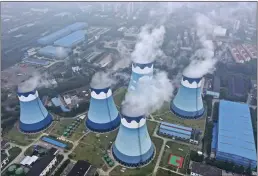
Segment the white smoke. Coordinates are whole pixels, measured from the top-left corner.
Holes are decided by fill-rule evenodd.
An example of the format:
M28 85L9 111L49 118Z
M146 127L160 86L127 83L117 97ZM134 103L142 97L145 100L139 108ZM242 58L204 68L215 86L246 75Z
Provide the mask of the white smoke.
M138 41L135 47L135 49L132 53L131 58L133 62L139 63L143 64L152 62L158 57L164 56L163 55L163 53L161 49L160 48L163 43L165 31L164 25L157 28L151 29L151 26L147 25L146 25L141 28L141 31L138 36Z
M217 60L214 56L214 46L212 40L207 39L211 37L215 34L213 32L216 25L212 23L210 19L204 15L202 14L196 14L196 19L197 35L202 46L202 48L196 51L192 58L190 63L185 69L183 72L183 76L184 75L191 78L199 78L203 76L208 73L212 73L215 69L215 66L217 62Z
M152 79L143 79L139 80L136 90L132 91L126 93L124 101L122 103L122 112L123 114L131 117L135 117L143 115L148 115L152 113L161 108L164 102L170 102L173 92L173 86L168 77L166 72L159 72L155 75L154 75Z
M58 58L65 58L68 54L67 50L66 50L62 47L57 47L56 50L56 54Z
M48 74L44 73L46 74L41 74L37 72L36 72L32 74L32 77L31 77L27 80L23 82L18 85L18 91L21 92L28 92L33 90L37 88L45 87L47 88L52 86L51 81L50 83L48 76L49 78Z
M109 87L114 84L115 84L116 80L113 78L111 78L111 74L107 72L98 72L93 75L93 76L90 84L92 88L100 89Z

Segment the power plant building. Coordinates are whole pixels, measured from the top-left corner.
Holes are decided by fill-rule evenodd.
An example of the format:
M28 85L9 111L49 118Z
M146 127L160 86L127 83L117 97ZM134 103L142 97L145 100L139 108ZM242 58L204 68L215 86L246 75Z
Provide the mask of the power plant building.
M249 167L254 168L257 166L255 141L254 140L253 129L250 114L249 106L246 104L235 102L228 101L224 100L221 100L219 106L219 117L218 122L213 132L213 138L212 147L214 151L215 149L216 155L216 159L218 160L232 162L236 164L241 165L245 167Z
M182 118L189 119L196 119L201 117L204 113L204 108L201 93L202 95L202 87L201 89L202 83L202 78L193 78L187 77L183 75L183 77L181 81L181 84L175 97L172 101L170 107L172 112L176 115Z
M18 96L20 103L20 116L19 127L22 132L31 133L39 132L40 131L47 128L51 123L52 121L52 116L51 116L43 105L39 97L38 92L37 90L34 90L26 92L20 92L18 89Z
M77 22L62 29L53 33L43 37L38 40L38 43L44 45L49 45L53 43L55 41L65 36L69 35L69 34L78 30L81 30L87 27L87 23L81 22Z
M185 139L190 139L192 134L192 128L188 127L186 127L179 125L169 123L165 122L162 122L160 125L159 129L159 133L173 137L175 137Z
M85 40L85 32L81 30L79 31L74 32L69 35L62 38L54 42L54 45L57 46L63 47L66 48L72 48L74 47Z
M128 88L129 91L135 90L138 82L140 79L147 78L151 79L153 75L153 63L144 64L136 63L134 62L132 65L132 72L130 82Z
M42 48L38 51L38 54L49 58L56 59L63 59L67 57L71 53L71 49L67 48L57 47L51 46L47 46Z
M89 109L88 113L88 117L86 121L86 127L92 131L96 132L100 132L102 133L111 131L117 128L120 124L120 116L113 99L111 87L101 88L95 88L91 87L91 96Z
M155 150L154 144L152 142L147 129L146 122L146 118L144 115L136 117L132 117L124 115L122 115L121 118L121 123L118 134L114 143L113 144L112 149L112 153L115 159L116 160L121 164L128 167L138 167L146 164L149 163L154 156Z

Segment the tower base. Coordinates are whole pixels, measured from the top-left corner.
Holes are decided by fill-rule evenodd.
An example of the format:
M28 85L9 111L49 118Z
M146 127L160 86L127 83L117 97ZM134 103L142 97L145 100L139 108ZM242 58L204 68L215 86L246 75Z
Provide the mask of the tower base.
M51 115L49 114L41 121L36 123L31 124L27 124L23 123L20 121L19 124L19 128L22 132L27 133L36 133L41 131L49 127L51 124L53 120Z
M128 156L120 152L115 146L114 144L112 147L112 154L115 160L122 165L127 167L131 167L136 168L134 167L139 167L143 166L147 164L153 159L155 152L155 147L153 143L151 147L149 150L149 151L142 155L138 156Z
M170 111L171 109L172 113L181 118L186 119L198 119L202 117L205 111L203 107L202 109L197 111L193 111L191 112L182 110L176 107L173 102L172 102L170 106Z
M112 121L107 123L97 123L93 122L88 118L86 121L86 127L90 130L94 132L103 133L112 131L117 128L119 127L121 121L120 120L120 115L118 114L119 115L115 118L116 119Z

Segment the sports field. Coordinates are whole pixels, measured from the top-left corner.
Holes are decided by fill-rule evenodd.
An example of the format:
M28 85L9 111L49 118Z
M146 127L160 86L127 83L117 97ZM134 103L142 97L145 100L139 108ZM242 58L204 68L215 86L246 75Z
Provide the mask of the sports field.
M177 156L172 154L171 153L168 161L168 164L174 166L178 168L182 168L183 163L184 159L183 157Z

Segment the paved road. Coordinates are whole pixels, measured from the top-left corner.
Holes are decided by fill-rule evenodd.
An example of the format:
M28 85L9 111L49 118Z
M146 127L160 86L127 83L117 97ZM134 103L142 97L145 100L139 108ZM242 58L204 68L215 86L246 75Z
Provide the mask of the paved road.
M173 173L175 173L179 175L185 176L185 174L174 171L163 167L158 167L161 169L169 171Z

